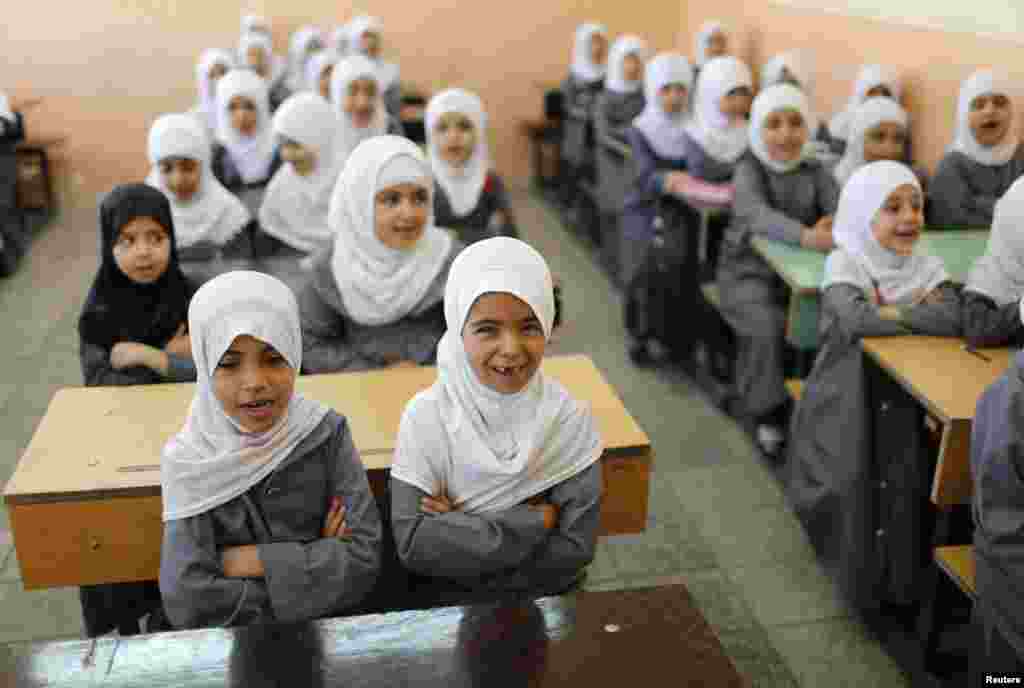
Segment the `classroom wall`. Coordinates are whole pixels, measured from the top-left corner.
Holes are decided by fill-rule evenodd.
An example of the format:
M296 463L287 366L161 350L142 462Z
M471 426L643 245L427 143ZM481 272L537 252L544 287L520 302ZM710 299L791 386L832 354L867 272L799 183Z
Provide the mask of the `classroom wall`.
M681 10L675 2L642 12L617 0L566 1L520 0L513 3L383 0L345 5L329 0L238 2L199 0L96 0L83 4L21 3L5 15L4 58L7 66L2 87L19 95L46 96L46 104L32 114L30 125L36 134L70 134L67 171L75 197L90 200L114 183L142 178L149 169L144 150L149 125L158 114L190 108L195 100L194 65L199 52L206 47L235 47L241 14L253 11L272 19L278 54L285 54L290 30L309 21L329 28L369 9L385 23L385 51L401 64L403 79L432 92L455 83L478 91L487 105L492 126L491 139L496 166L514 182L526 182L529 166L527 143L517 123L540 114L543 89L557 84L567 71L574 28L583 21L597 19L618 30L644 34L655 48L671 48L680 27Z
M708 18L721 19L738 32L742 53L758 67L773 55L788 49L800 48L813 51L816 64L815 105L825 119L848 101L857 69L867 62L888 64L902 71L905 93L903 102L911 114L915 157L932 172L953 137L959 84L976 68L993 66L1008 71L1017 82L1024 81L1024 63L1020 59L1020 43L967 33L953 33L777 5L765 1L735 0L689 0L682 9L680 41L691 51L692 38ZM1018 99L1018 121L1024 113L1024 99Z

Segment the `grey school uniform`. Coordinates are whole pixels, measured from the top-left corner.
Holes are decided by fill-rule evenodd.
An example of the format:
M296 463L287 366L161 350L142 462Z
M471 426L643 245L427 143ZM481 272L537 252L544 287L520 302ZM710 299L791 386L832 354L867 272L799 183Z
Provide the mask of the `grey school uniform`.
M986 166L974 161L963 153L955 151L947 153L939 163L929 189L929 225L935 228L981 229L991 227L995 203L1024 172L1024 144L1020 144L1007 164L997 166Z
M29 239L27 235L22 211L17 206L17 168L16 145L25 138L24 119L20 113L15 113L13 121L0 117L0 277L12 274L16 269L27 248Z
M739 337L735 372L737 391L750 415L759 416L769 413L787 401L783 367L786 290L782 281L752 247L751 238L758 236L799 246L803 228L812 226L821 218L834 213L838 202L839 188L834 176L815 160L804 161L796 170L786 173L777 173L766 168L749 152L737 165L733 179L735 193L732 219L723 239L718 276L724 315Z
M971 450L971 468L975 488L972 505L975 526L974 539L978 598L974 609L982 637L977 656L972 656L971 663L992 673L1018 673L1024 670L1024 592L1024 568L1021 554L1024 543L1024 468L1021 463L1024 434L1020 412L1024 399L1024 353L1018 353L1006 373L984 393L979 401L972 429Z
M925 499L917 432L890 432L900 447L887 447L883 452L872 445L863 357L858 341L863 337L912 335L957 336L960 332L959 294L950 284L940 286L942 302L905 308L899 321L882 319L864 291L852 285L835 283L823 292L819 329L822 346L791 421L788 458L783 481L789 499L823 561L833 571L847 600L858 609L875 608L881 601L906 602L920 580L921 525L918 511L901 506ZM893 425L906 430L921 425L915 408L893 407L888 412ZM880 429L875 427L874 437L880 440Z
M422 365L432 365L436 359L436 347L446 329L443 310L443 296L451 263L463 246L455 241L445 264L424 296L421 303L431 305L420 314L407 316L393 323L376 326L363 325L351 319L348 315L334 277L331 262L333 249L322 251L315 260L314 274L299 296L303 343L303 373L310 374L365 370L385 367L395 360L410 360Z
M562 158L576 170L592 162L593 146L591 125L594 115L594 109L599 96L603 90L604 79L588 82L583 82L570 73L563 81L560 88L563 98L563 106L566 116L563 126L565 130L562 142Z
M628 128L632 125L633 120L643 112L645 104L645 97L642 91L638 91L631 93L621 93L605 89L598 97L594 107L594 119L595 133L599 141L602 136L609 136L626 142Z
M237 498L197 516L165 522L161 562L160 585L167 617L176 628L243 625L263 621L294 622L343 613L360 603L373 587L379 573L382 530L379 513L346 420L332 410L272 474ZM219 551L227 547L257 544L266 577L259 579L241 579L224 577ZM353 533L346 539L320 537L331 498L340 496L346 509L345 524Z
M504 183L497 173L489 172L475 207L465 216L456 216L444 189L439 185L435 185L434 200L435 225L454 230L460 241L467 246L478 241L499 236L518 238L519 233L514 221L510 200ZM510 221L500 225L492 225L492 217L499 210L504 212Z
M420 502L427 494L418 488L396 479L391 480L392 524L399 558L410 571L424 577L414 582L421 606L461 604L492 600L505 595L545 596L563 592L581 580L585 567L593 560L600 523L600 505L602 489L601 461L554 487L546 493L547 501L559 507L558 526L552 531L545 530L542 513L523 504L497 513L470 515L455 511L440 516L421 513Z
M1024 324L1022 324L1019 302L1015 300L1002 306L997 305L991 298L968 289L963 292L963 326L964 336L971 347L997 347L1009 345L1019 348L1024 345Z

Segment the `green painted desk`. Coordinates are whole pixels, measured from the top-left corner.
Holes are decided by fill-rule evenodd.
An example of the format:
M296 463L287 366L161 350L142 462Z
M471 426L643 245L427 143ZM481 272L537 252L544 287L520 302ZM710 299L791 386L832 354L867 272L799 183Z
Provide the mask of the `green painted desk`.
M756 236L752 243L754 248L780 276L790 290L790 298L786 331L787 341L799 350L812 350L817 348L820 301L819 289L824 277L825 254ZM942 258L953 280L958 283L965 283L971 266L985 252L989 232L985 230L950 230L926 232L921 239L921 249Z

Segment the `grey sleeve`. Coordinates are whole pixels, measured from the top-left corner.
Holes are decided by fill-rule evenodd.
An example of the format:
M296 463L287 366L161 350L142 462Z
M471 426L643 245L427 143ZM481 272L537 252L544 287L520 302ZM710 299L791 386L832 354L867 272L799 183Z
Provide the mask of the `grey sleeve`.
M440 515L426 514L420 511L420 500L428 494L398 479L391 481L392 525L399 557L406 567L421 574L459 579L476 578L520 565L547 536L542 514L537 510L521 504L501 512L473 515L455 511Z
M408 322L409 332L405 339L403 358L415 362L420 365L433 365L436 361L438 343L444 335L445 330L442 306L432 308L414 320Z
M985 212L977 200L973 197L967 177L969 172L958 154L950 154L941 160L931 182L929 191L930 211L929 225L938 228L977 228L990 227L992 220L992 210Z
M167 617L176 628L197 628L219 626L243 625L259 620L273 620L266 583L262 580L230 578L224 576L216 541L212 516L208 512L194 517L166 522L164 528L159 585Z
M405 137L405 131L404 126L397 114L393 115L389 114L388 119L386 133L392 135Z
M168 369L166 374L163 379L168 382L195 382L197 378L196 368L192 358L168 353Z
M561 579L583 568L593 561L600 527L602 488L602 462L597 461L584 471L554 487L549 494L548 501L559 508L558 527L521 567L502 580L502 584L521 589L537 589L544 581Z
M140 366L121 370L114 369L111 365L109 352L105 349L80 338L80 359L82 370L84 386L128 386L142 384L150 384L159 381L159 376L148 368Z
M383 92L383 99L387 110L393 117L398 118L400 115L402 103L401 85L397 81Z
M747 161L737 167L734 177L734 198L733 213L735 221L746 227L751 233L764 236L774 240L799 245L805 226L799 221L777 210L770 205L760 175L753 165L758 163Z
M966 290L963 294L962 321L964 336L971 347L991 347L1002 346L1024 335L1024 324L1022 324L1019 304L1015 301L1000 307L988 297Z
M840 193L841 189L837 180L833 173L823 165L821 165L817 177L817 183L818 203L820 211L825 215L834 215L837 211Z
M862 337L895 336L908 335L912 332L901 322L880 317L878 307L868 299L860 288L847 284L834 284L823 290L822 299L823 330L828 330L830 324L839 327L845 341L855 341Z
M299 298L303 351L302 372L312 374L375 369L373 362L365 358L349 346L345 332L345 319L327 304L316 291L315 284L311 282L305 286Z
M264 567L266 584L275 619L288 622L318 618L353 607L369 593L375 584L381 566L380 553L382 529L378 510L363 466L346 423L331 441L329 460L335 461L333 494L340 497L345 507L345 524L352 532L346 539L322 538L308 543L290 542L277 542L258 545L259 555Z
M936 288L935 292L940 295L940 300L936 303L924 303L901 309L901 321L910 329L913 334L933 336L952 337L959 337L962 333L962 319L960 295L959 290L950 283L946 283Z

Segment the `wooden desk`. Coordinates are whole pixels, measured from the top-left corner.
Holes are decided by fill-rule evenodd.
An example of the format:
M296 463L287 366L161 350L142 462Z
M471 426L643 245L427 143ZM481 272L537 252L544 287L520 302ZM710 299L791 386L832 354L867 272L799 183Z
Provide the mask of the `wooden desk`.
M638 590L582 593L507 606L454 607L284 625L271 624L80 641L0 645L0 672L14 685L123 688L131 687L204 688L239 686L250 688L323 688L329 686L403 686L425 688L487 688L586 686L590 688L621 688L641 680L648 686L741 688L752 684L740 676L683 585Z
M162 447L183 425L194 390L193 383L129 387L66 388L56 393L4 492L25 589L157 579L162 535L159 463ZM602 506L602 527L605 534L638 533L646 527L652 451L649 440L589 358L579 355L547 358L542 369L563 383L577 398L590 403L607 446L604 456L605 495ZM347 417L377 498L386 498L387 479L401 415L408 400L435 380L435 368L421 367L388 369L369 372L299 377L297 390L322 401Z
M752 241L753 248L785 282L790 291L786 336L791 345L802 350L812 350L818 347L818 318L820 307L820 287L824 278L825 254L756 236ZM942 258L953 281L962 284L966 283L969 270L986 249L989 231L985 230L927 231L920 240L921 249Z
M969 486L971 481L969 459L971 429L977 403L982 393L1004 373L1012 360L1013 352L1009 349L987 349L980 352L988 361L965 351L963 340L952 338L924 337L865 338L861 343L864 352L926 410L929 416L940 426L941 440L932 493L932 501L967 500L970 494L955 494Z

